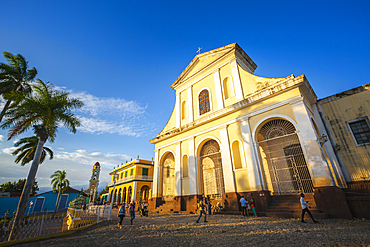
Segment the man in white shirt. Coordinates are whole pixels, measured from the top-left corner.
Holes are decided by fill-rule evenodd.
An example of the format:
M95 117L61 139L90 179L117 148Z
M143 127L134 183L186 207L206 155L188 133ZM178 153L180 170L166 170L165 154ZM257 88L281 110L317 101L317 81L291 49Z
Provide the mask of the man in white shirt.
M301 202L302 209L302 213L301 222L306 223L304 220L304 216L306 212L307 212L312 219L314 223L318 223L319 222L315 220L312 215L308 208L312 208L311 207L307 205L308 201L306 202L304 199L304 195L305 194L301 193L300 204Z
M245 200L244 196L244 194L240 200L241 205L242 209L242 215L243 217L247 216L247 207L248 201Z

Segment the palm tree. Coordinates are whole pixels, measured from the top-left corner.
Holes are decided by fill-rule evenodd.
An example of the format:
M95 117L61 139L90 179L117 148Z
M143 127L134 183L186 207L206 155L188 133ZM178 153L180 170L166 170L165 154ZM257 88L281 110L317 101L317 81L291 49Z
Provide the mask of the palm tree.
M66 172L64 169L63 171L57 170L49 177L52 178L51 182L54 194L58 189L58 194L56 204L54 214L54 218L56 213L60 197L60 194L64 192L69 186L69 181L70 180L66 179Z
M4 58L8 61L8 64L0 63L0 95L4 97L7 94L14 91L21 91L29 94L32 91L30 86L30 82L34 80L34 79L37 74L36 68L28 69L28 62L21 54L13 55L12 53L4 51L3 54ZM10 106L12 100L7 100L5 105L3 109L0 114L0 124L3 117Z
M75 128L80 126L80 120L70 111L83 106L83 102L77 99L69 98L69 93L57 90L50 84L37 79L36 83L31 85L34 93L31 95L21 91L14 91L9 93L4 96L6 100L11 100L20 103L16 105L11 105L5 115L6 117L4 122L0 127L4 129L9 129L8 140L24 132L33 127L35 134L39 139L34 158L29 172L28 177L19 202L16 215L13 222L12 229L9 236L9 240L13 240L17 237L19 230L19 224L24 215L28 201L32 184L35 178L40 161L43 147L46 141L54 142L59 125L62 124L73 133L77 132Z
M16 142L14 146L20 148L18 148L11 154L14 156L18 155L15 160L15 164L21 162L21 166L23 166L28 163L32 161L34 158L39 139L36 135L31 137L21 138L18 142ZM44 146L41 154L40 163L41 165L45 159L47 154L49 154L49 159L52 160L53 158L53 151L49 148ZM23 144L25 144L23 146L19 147L19 146Z

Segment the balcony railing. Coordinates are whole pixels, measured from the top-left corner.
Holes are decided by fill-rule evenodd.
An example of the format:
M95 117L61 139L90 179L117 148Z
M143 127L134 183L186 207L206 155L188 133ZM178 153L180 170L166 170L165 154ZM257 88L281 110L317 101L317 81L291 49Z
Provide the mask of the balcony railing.
M154 181L153 180L153 176L136 175L134 175L126 177L116 180L116 185L122 183L134 180L140 180L150 182ZM108 186L113 186L114 182L110 182L109 184L108 182Z

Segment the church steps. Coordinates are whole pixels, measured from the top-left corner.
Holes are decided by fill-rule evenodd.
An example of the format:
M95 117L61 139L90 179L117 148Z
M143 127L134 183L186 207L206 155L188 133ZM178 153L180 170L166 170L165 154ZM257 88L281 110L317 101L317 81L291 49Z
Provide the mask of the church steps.
M265 212L259 212L258 215L263 216L281 218L300 218L302 213L302 208L300 202L300 195L276 195L271 197L271 201L268 208ZM310 202L307 204L311 206L310 211L315 219L325 219L329 218L328 214L324 213L317 208L312 194L305 194L305 200ZM305 220L310 218L308 214L305 214Z

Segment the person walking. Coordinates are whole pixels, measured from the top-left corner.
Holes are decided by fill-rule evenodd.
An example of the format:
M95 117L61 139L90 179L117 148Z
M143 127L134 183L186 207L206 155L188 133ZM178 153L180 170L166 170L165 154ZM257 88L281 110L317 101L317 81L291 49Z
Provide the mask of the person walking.
M132 201L129 206L129 210L131 219L131 225L133 225L133 221L135 218L135 206L136 206L134 201Z
M203 198L202 198L199 203L200 214L199 217L196 222L199 223L199 221L201 218L202 214L204 214L204 222L207 222L206 217L205 209L205 205L203 201Z
M119 210L118 215L118 216L120 219L119 224L118 222L118 226L121 230L122 228L122 223L123 219L125 216L125 209L124 205L122 205Z
M129 214L129 203L127 203L129 202L125 203L126 213Z
M251 198L250 205L253 211L254 215L254 217L258 217L257 216L255 208L255 202L254 198Z
M212 206L210 196L209 195L207 196L208 200L208 205L207 203L208 207L208 215L211 215L212 214L211 210Z
M307 223L304 220L304 216L306 212L307 212L313 221L314 223L318 223L319 222L315 220L312 215L308 208L312 208L311 207L307 205L308 201L306 202L304 199L304 195L302 192L301 195L300 202L302 207L302 211L301 222L303 223Z
M240 200L241 205L242 209L242 216L244 217L248 216L247 208L248 200L247 202L245 198L244 197L244 196L243 194Z

